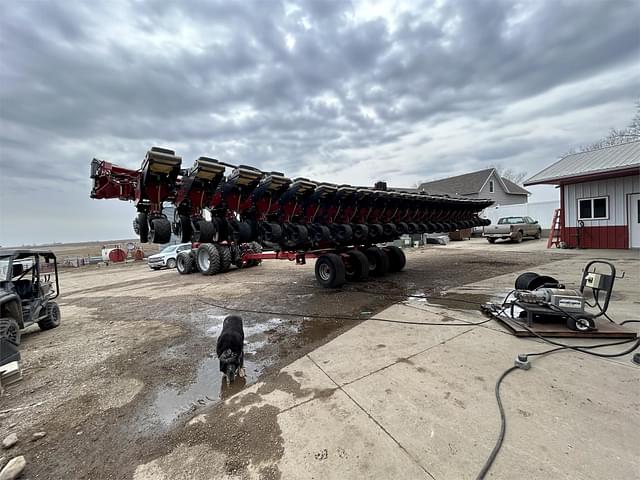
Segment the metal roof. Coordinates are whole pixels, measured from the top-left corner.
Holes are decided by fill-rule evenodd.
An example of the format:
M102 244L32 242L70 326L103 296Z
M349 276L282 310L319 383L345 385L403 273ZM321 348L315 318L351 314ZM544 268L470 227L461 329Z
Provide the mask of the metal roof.
M487 169L456 176L421 184L419 190L432 194L466 195L479 193L489 178L495 170L494 168ZM510 181L500 176L495 172L497 177L502 181L505 192L509 194L524 195L528 195L530 192Z
M631 169L635 167L640 167L640 140L628 143L606 147L595 150L567 155L528 179L524 182L525 186L545 183L556 184L565 179L605 173Z

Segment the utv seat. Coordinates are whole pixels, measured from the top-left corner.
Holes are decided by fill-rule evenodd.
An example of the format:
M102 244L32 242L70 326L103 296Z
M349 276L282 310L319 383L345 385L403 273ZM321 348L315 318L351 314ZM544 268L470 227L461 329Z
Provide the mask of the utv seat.
M14 282L13 283L15 288L18 295L22 300L29 299L33 298L33 285L31 280L19 280Z

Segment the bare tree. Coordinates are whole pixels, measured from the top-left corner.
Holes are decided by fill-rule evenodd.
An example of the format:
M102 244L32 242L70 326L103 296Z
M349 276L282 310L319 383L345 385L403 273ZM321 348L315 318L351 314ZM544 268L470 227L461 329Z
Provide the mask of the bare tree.
M599 149L604 147L622 144L638 140L640 140L640 99L636 103L636 112L633 118L627 127L620 129L611 128L607 136L601 140L592 144L580 146L576 149L572 149L561 156L563 157L570 154L589 151Z
M506 168L500 165L493 164L488 166L491 168L494 168L500 177L508 179L514 183L519 184L527 177L527 171L518 171L511 168Z

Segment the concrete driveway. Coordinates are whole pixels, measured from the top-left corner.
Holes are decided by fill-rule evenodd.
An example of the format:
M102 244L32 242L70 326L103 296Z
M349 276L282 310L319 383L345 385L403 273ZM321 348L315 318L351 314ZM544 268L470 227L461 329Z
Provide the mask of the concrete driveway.
M184 443L172 451L138 467L134 478L182 478L184 458L200 458L207 461L189 469L190 478L209 478L206 472L219 471L219 478L353 479L475 479L495 443L500 424L494 392L495 381L519 353L544 351L550 347L540 341L513 337L493 321L479 326L469 325L484 319L475 305L450 301L461 296L471 302L503 295L512 285L516 274L507 274L449 290L440 304L413 298L385 310L282 369L276 376L266 379L227 400L221 407L192 419L183 432ZM567 351L534 359L531 371L517 370L503 381L502 395L507 417L507 431L504 445L487 478L569 479L640 478L640 367L630 362L630 355L617 359L603 359ZM586 260L600 253L612 258L620 270L626 270L626 278L617 280L610 313L617 321L637 317L640 272L637 252L566 251L567 256L534 269L542 273L555 275L568 284L577 283ZM230 419L242 431L250 432L253 420L269 416L272 435L263 438L270 442L271 454L249 459L240 471L229 467L224 456L201 449L207 428ZM379 322L375 318L425 323L452 323L456 326L413 325ZM475 241L453 244L453 248L489 248ZM543 242L531 242L536 249Z

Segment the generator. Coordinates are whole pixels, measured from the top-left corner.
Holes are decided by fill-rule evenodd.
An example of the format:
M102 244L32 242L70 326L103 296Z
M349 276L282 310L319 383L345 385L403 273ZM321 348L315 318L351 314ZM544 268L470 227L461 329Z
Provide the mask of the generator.
M526 323L527 327L532 327L534 322L564 322L569 329L580 332L589 332L597 329L595 319L606 314L613 289L616 272L615 266L610 262L602 260L593 260L587 264L583 271L579 289L568 289L553 277L545 276L532 272L521 274L516 280L513 295L515 299L510 305L512 318ZM598 271L598 267L605 267L603 271Z

